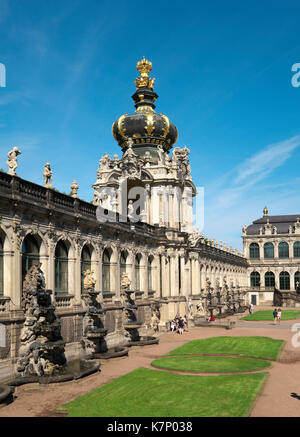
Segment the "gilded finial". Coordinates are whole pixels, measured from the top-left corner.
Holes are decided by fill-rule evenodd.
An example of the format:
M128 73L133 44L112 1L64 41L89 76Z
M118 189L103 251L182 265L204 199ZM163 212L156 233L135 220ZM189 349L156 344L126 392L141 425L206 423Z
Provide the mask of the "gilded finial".
M263 213L265 217L268 216L268 210L266 206L265 207L263 211Z
M150 79L149 74L152 69L152 63L144 58L141 61L137 62L137 69L140 73L140 77L135 80L135 84L137 88L146 87L153 89L155 80L155 78L151 78Z

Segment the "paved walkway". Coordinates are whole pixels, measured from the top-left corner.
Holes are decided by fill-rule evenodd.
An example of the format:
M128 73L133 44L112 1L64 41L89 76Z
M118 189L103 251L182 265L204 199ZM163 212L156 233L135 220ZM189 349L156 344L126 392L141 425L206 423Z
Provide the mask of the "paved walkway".
M192 329L182 335L175 334L170 332L161 335L159 344L150 346L129 348L129 357L123 357L102 361L101 371L80 380L46 386L35 384L24 385L16 388L15 393L16 398L13 403L0 409L0 417L23 417L52 416L57 415L55 409L68 402L139 367L150 367L153 360L181 345L194 339L221 336L265 336L285 340L286 342L279 361L273 363L271 368L266 369L270 374L252 409L251 417L264 417L268 416L277 417L283 416L300 417L300 348L294 348L290 340L294 334L291 330L292 325L297 321L283 321L280 326L274 326L268 322L252 322L238 321L240 315L230 318L237 320L239 326L229 331L222 328L201 327ZM299 399L295 396L299 395Z

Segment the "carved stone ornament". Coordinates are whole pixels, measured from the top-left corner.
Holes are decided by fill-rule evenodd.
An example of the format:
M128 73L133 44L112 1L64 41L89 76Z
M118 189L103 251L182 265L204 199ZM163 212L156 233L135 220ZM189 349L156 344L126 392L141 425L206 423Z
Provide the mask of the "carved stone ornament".
M121 161L120 162L120 167L122 171L122 177L130 179L141 179L141 172L144 164L142 158L141 160L132 150L132 154L128 151L133 149L129 148L125 153L123 156ZM127 155L126 152L127 152L129 153Z

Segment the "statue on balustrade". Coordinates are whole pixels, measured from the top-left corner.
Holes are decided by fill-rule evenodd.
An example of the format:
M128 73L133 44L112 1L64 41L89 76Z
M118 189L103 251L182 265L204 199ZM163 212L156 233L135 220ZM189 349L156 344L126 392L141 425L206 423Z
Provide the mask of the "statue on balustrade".
M13 149L9 152L8 153L8 159L6 163L8 165L9 171L8 169L8 174L12 175L16 175L16 173L15 171L18 165L17 157L21 154L21 152L17 147L13 147Z
M43 174L44 178L44 186L47 188L52 188L52 176L53 172L52 172L50 167L50 163L46 163L45 165Z

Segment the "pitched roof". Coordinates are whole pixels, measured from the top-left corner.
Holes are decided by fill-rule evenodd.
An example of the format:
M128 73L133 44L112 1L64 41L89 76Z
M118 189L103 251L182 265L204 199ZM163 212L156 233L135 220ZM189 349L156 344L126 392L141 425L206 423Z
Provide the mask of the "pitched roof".
M289 226L293 226L298 219L300 219L300 212L299 214L293 215L265 216L256 220L252 224L247 227L246 234L251 235L259 234L260 227L264 227L268 220L272 226L276 226L277 230L277 233L282 234L286 233L287 235L289 232Z

